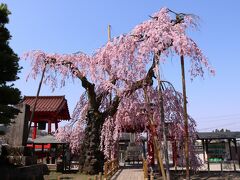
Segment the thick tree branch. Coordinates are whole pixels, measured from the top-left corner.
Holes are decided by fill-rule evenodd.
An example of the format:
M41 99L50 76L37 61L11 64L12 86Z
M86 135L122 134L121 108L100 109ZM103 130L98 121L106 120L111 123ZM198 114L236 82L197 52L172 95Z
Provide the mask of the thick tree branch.
M110 92L106 91L101 92L103 93L98 94L96 98L97 106L100 107L102 100L102 99L108 95L109 95ZM117 80L115 79L114 79L110 82L114 85L115 85Z
M131 85L130 89L125 92L125 95L128 96L129 96L138 89L142 88L147 85L150 86L153 84L153 79L151 78L155 78L154 72L153 69L155 66L155 58L153 58L153 62L147 73L146 77L145 77L142 79L135 82Z
M153 79L152 81L153 76L155 78L153 69L155 65L155 58L153 58L153 62L145 78L142 79L132 84L131 88L124 93L126 96L130 96L133 92L147 85L149 85L149 86L153 84ZM118 96L115 96L115 97L112 102L112 103L109 108L105 111L103 113L103 117L106 118L109 116L114 116L117 111L117 109L121 100Z
M71 62L66 61L62 61L61 64L69 68L73 74L81 80L82 84L82 85L86 90L88 94L89 104L90 102L90 108L91 108L98 111L98 109L100 106L103 98L107 96L110 93L105 91L96 96L95 88L94 84L89 82L88 80L75 65ZM131 85L130 89L125 91L125 96L129 96L134 93L137 89L143 88L145 86L151 86L153 83L153 78L156 78L154 74L154 70L155 64L159 59L161 53L160 50L158 54L158 59L154 56L152 65L151 66L148 71L146 76L142 79L135 82ZM120 98L117 96L115 96L114 100L113 100L111 105L109 107L103 114L104 117L111 116L112 116L117 112L117 108L120 102ZM182 22L184 18L185 14L179 13L180 14L176 14L176 20L173 20L173 26ZM137 38L138 38L138 42L144 41L144 40L148 38L148 37L143 34L139 34L141 35L131 35L133 36ZM50 63L55 64L57 59L51 58L45 61L45 63ZM168 48L172 46L172 41L170 44L166 45L165 49L161 51L163 51ZM111 82L114 84L116 83L116 79L115 79ZM159 20L155 17L150 17L156 20ZM172 12L171 9L170 12Z
M88 96L90 107L91 109L98 110L97 102L96 98L95 85L92 83L88 81L88 80L75 65L71 62L66 61L62 61L61 64L62 65L70 69L72 73L73 74L80 79L82 83L82 87L86 89ZM56 60L55 58L51 58L46 60L45 59L45 63L52 64L56 64Z
M114 116L118 109L119 104L121 100L119 97L120 96L115 96L115 97L112 102L110 106L108 107L106 111L103 112L103 117L104 119L108 117L109 116Z

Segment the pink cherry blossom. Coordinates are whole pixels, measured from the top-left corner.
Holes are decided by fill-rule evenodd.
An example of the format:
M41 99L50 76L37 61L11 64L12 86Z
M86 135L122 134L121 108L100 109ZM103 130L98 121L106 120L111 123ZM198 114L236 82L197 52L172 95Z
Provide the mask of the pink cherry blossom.
M58 87L64 86L69 79L79 78L83 84L87 82L94 88L94 95L100 97L100 104L97 110L102 113L106 111L111 105L113 99L117 97L120 99L115 113L111 116L107 116L102 127L101 140L101 148L107 158L115 157L120 133L126 131L132 131L139 133L148 131L149 114L153 118L156 125L159 139L161 142L161 123L165 121L171 124L169 130L173 139L179 142L178 151L182 150L181 144L183 143L184 131L183 110L182 103L183 105L182 95L171 88L167 87L163 90L163 97L165 120L160 118L158 93L154 84L148 83L147 92L151 100L152 107L144 101L143 85L134 89L137 83L147 77L149 72L149 65L153 63L153 58L154 54L161 54L160 61L164 61L168 60L170 55L174 54L179 56L184 55L191 65L189 71L192 78L199 76L203 76L205 69L212 74L216 73L209 62L195 42L188 36L187 31L190 28L196 28L197 24L195 20L195 16L183 14L176 14L166 8L162 8L161 10L153 14L151 18L134 27L130 32L114 38L98 49L92 55L88 55L82 52L75 54L52 54L41 51L31 51L25 54L24 58L31 60L32 69L28 77L36 78L43 70L46 67L45 83L49 84L54 89ZM78 154L84 135L84 129L86 125L85 118L90 105L90 97L89 86L85 85L86 93L82 95L74 111L72 121L67 126L60 128L56 136L60 139L68 141L73 152ZM191 158L190 159L197 169L201 163L195 155L193 143L195 139L196 129L196 122L189 116L190 151Z

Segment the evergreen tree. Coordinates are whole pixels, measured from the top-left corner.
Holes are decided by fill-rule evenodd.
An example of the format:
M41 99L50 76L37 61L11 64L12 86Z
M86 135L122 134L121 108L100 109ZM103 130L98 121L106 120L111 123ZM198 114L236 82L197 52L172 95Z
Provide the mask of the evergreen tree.
M10 12L8 9L6 4L0 4L0 124L3 124L8 125L18 112L18 110L13 106L17 104L18 104L21 98L19 89L15 88L14 87L13 81L15 81L20 78L16 75L19 73L21 68L18 63L19 59L17 55L14 52L9 45L9 41L11 38L11 36L8 30L5 26L9 21L8 14L9 16Z

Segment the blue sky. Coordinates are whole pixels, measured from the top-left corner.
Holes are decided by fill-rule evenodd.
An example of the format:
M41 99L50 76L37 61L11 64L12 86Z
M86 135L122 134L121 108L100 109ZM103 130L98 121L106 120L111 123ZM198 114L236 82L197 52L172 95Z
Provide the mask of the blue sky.
M9 8L12 13L10 17L10 24L7 26L11 33L12 37L10 44L16 53L21 57L23 53L32 50L40 49L48 52L69 53L73 53L80 50L90 54L96 49L103 45L107 40L107 27L110 23L112 27L112 36L117 36L130 30L139 23L147 19L149 14L150 15L162 7L167 7L175 11L195 14L200 17L200 24L199 31L190 32L192 38L197 42L216 70L216 76L213 77L206 73L204 78L198 78L193 81L190 80L189 74L186 74L187 79L188 111L196 120L200 131L210 131L217 128L226 128L235 131L240 130L240 114L239 110L240 94L240 85L239 81L240 73L239 67L240 67L239 55L240 49L240 19L240 1L236 0L229 1L223 0L203 0L199 1L187 0L178 1L170 0L130 0L113 1L107 0L100 1L94 0L83 1L73 0L66 1L52 0L31 1L23 0L19 1L1 0L0 2L7 3ZM71 113L83 89L77 80L74 84L70 83L65 87L54 92L47 86L43 86L40 95L66 95ZM180 65L178 57L174 57L161 67L165 79L170 81L175 85L176 89L181 91ZM35 95L36 93L39 80L31 80L26 83L26 76L30 69L29 62L19 61L24 70L19 74L20 78L15 84L22 92L22 95Z

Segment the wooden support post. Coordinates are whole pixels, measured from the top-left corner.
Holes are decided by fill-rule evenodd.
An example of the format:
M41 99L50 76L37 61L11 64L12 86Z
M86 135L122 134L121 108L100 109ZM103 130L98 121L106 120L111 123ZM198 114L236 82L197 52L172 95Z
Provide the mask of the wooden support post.
M235 147L236 149L238 162L239 168L240 170L240 159L238 151L237 142L235 138Z
M220 166L221 170L221 172L223 172L223 168L222 163L224 161L221 161L220 164L221 168Z
M152 170L150 173L150 180L154 180L154 175Z
M203 163L205 163L205 157L206 159L205 154L205 141L206 140L202 139L203 153Z
M108 25L108 41L111 41L111 25Z
M105 162L104 165L104 179L108 180L107 179L108 175L108 162Z
M42 73L42 74L40 82L38 88L36 97L34 103L33 107L31 111L31 116L29 121L28 134L30 133L30 130L33 119L34 119L34 115L37 104L38 99L40 91L44 76L46 69L46 64L47 66L46 62Z
M32 152L35 157L35 144L33 142L33 147Z
M170 180L169 160L168 153L168 146L167 137L168 129L165 122L164 106L162 90L162 87L159 68L158 69L159 63L160 54L156 54L155 57L155 72L157 77L158 87L158 94L160 102L159 101L159 106L161 121L161 126L163 138L163 153L165 161L166 176L167 180Z
M102 180L102 172L99 172L99 180Z
M34 122L34 124L32 134L32 139L36 139L37 129L37 122Z
M44 144L41 144L41 152L42 156L41 154L42 158L42 164L43 162L43 156L44 148Z
M182 54L180 58L181 60L181 64L182 80L183 97L184 116L184 122L185 138L185 152L186 168L186 179L188 180L190 179L189 166L189 138L188 121L187 109L186 90L185 74L184 61L184 57Z
M210 167L208 155L208 139L204 140L206 141L206 153L207 159L207 163L208 173L210 171Z
M237 159L239 164L239 158L238 154L237 145L236 139L237 138L233 139L233 141L235 148L235 158L234 165L235 165L235 161L236 163ZM236 167L235 166L235 171L236 171ZM240 167L239 166L239 168L240 168Z
M66 162L65 151L65 146L66 145L62 144L62 163L63 167L62 171L65 171Z
M113 174L113 161L110 161L110 178Z
M207 162L209 161L208 156L208 139L206 139L206 150Z
M173 160L173 164L175 168L176 171L177 163L177 144L175 143L177 143L175 139L174 139L172 143L172 148Z
M208 172L210 172L210 165L208 160L207 162Z
M148 179L148 170L147 163L144 157L142 163L143 161L143 165L144 177L144 180L147 179Z
M154 121L152 116L147 113L149 120L149 122L151 133L153 137L153 142L154 148L156 152L157 156L157 158L159 165L160 172L162 173L163 180L166 180L166 174L164 170L163 161L160 147L157 137L156 129L154 125ZM144 88L144 90L145 100L147 104L150 104L150 102L149 98L147 94L146 88Z
M58 122L55 122L55 131L59 130L58 129Z
M48 134L51 134L51 120L48 120Z
M228 144L229 148L230 158L232 161L232 157L231 144L231 139L228 139Z

